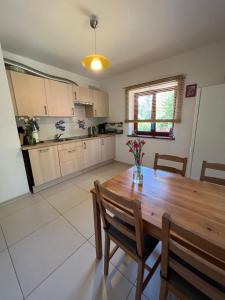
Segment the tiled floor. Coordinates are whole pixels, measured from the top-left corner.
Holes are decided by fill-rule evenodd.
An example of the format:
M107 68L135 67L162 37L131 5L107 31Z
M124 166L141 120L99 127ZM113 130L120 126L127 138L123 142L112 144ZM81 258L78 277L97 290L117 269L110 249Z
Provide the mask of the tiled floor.
M111 261L109 274L106 279L103 274L103 258L100 262L95 259L93 215L92 210L92 202L89 190L93 185L93 180L98 179L102 182L120 173L126 169L128 165L113 163L47 189L37 194L29 196L4 206L0 207L0 300L26 299L35 300L68 300L135 299L136 264L119 249ZM159 268L144 292L143 299L158 300L160 277L159 279ZM160 251L160 244L155 253L156 257Z

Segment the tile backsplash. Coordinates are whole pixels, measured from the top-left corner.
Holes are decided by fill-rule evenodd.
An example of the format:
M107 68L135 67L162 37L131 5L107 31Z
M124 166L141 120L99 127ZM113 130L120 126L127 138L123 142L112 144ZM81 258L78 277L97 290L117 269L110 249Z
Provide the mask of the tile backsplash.
M88 127L91 126L96 126L100 123L104 122L105 120L101 118L95 119L97 118L86 118L85 113L85 107L83 106L75 106L75 116L66 118L67 117L41 117L38 119L38 123L40 128L39 133L39 139L42 140L49 140L54 139L55 134L59 133L63 133L62 137L79 136L88 134ZM58 120L62 120L66 123L64 125L66 129L63 131L56 129L55 124ZM85 122L85 129L79 128L78 121L79 120L84 120ZM17 126L23 126L23 122L17 118Z

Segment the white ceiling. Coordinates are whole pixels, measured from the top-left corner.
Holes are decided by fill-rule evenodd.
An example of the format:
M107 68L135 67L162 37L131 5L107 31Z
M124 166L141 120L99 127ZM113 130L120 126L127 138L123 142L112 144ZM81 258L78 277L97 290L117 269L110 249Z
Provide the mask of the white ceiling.
M105 78L146 64L164 58L225 39L225 0L84 0L0 0L0 41L4 50L9 51L86 76ZM80 61L84 56L93 52L94 40L93 30L89 26L89 15L95 13L99 18L99 27L97 31L97 51L111 59L112 67L108 70L97 75L82 68Z

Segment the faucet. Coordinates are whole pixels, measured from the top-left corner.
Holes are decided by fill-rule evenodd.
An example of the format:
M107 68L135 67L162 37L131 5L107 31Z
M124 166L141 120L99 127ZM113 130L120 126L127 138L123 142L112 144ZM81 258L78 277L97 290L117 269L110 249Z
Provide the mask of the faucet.
M59 141L60 137L64 134L62 133L59 134L58 132L56 135L55 133L54 139L57 141Z

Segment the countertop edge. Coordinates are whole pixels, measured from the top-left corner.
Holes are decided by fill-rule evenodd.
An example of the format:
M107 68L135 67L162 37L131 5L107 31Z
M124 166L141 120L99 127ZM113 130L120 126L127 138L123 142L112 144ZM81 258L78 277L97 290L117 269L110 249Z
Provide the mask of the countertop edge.
M27 145L21 146L21 149L22 151L36 149L43 148L51 146L56 146L66 144L79 142L87 140L97 139L106 137L115 136L115 134L99 134L101 135L93 136L94 137L80 138L79 140L79 138L71 140L63 141L59 142L55 142L51 140L52 141L45 141L42 143L41 143L34 145Z

